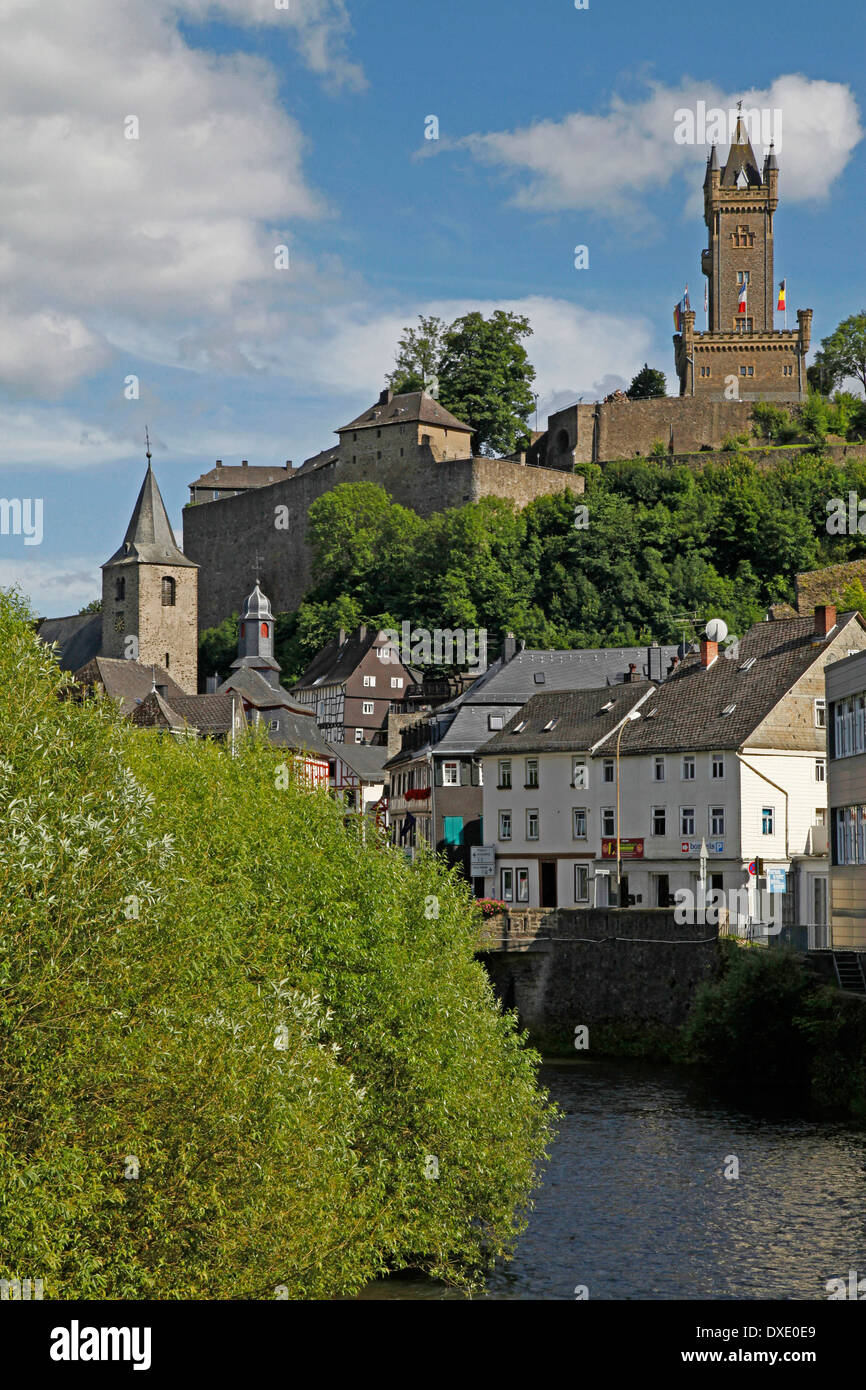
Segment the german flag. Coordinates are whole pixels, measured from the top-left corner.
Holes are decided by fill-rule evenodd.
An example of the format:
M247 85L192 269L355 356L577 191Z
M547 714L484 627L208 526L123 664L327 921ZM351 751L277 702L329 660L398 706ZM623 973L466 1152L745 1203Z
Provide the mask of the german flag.
M784 311L786 307L786 282L784 279L779 286L779 294L777 308L779 312Z

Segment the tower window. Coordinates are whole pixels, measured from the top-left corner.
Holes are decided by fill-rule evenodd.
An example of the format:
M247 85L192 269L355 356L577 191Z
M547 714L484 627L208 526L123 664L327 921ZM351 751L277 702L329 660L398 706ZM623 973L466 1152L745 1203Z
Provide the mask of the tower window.
M119 577L116 581L116 588L115 597L117 601L123 601L125 598L125 578Z
M170 663L170 656L169 652L165 652L165 658L164 665L166 670L168 670Z
M267 623L262 623L260 628L262 638L268 638L268 627Z
M176 582L174 578L166 576L162 578L162 606L175 606L176 600Z

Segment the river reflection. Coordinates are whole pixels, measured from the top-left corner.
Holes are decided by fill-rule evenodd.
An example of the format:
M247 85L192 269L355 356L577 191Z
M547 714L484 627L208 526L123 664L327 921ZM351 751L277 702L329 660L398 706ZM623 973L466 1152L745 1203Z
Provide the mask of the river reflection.
M573 1300L577 1285L586 1285L590 1299L827 1299L826 1282L854 1270L866 1277L866 1132L840 1124L751 1112L706 1090L687 1070L620 1061L572 1062L544 1067L541 1078L564 1113L531 1217L512 1263L496 1268L482 1298ZM426 1280L391 1279L374 1282L361 1297L368 1299L449 1299L462 1296ZM729 1154L739 1159L739 1180L723 1177Z

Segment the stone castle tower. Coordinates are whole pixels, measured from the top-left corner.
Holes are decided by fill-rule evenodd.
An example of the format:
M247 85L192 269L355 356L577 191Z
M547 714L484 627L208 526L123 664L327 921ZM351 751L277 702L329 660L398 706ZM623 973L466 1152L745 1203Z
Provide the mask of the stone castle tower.
M741 114L725 165L721 169L715 145L708 158L704 187L704 215L710 243L702 255L702 269L708 280L708 331L695 331L696 311L685 309L681 332L673 336L681 396L698 396L718 400L767 400L797 402L807 395L805 358L810 344L812 310L797 310L798 328L778 331L773 327L777 288L774 277L774 218L778 203L779 168L772 143L760 171Z
M178 548L151 465L149 449L147 469L122 545L103 566L101 655L111 658L124 658L164 666L185 692L197 693L197 598L198 566Z

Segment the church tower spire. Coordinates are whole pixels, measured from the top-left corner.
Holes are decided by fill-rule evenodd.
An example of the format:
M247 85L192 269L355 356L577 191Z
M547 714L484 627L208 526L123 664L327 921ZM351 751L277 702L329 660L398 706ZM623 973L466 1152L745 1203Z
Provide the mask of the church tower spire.
M122 544L102 567L103 577L102 612L103 624L101 654L109 658L121 658L164 667L187 693L197 693L197 565L185 556L176 541L153 469L148 437L145 475Z

